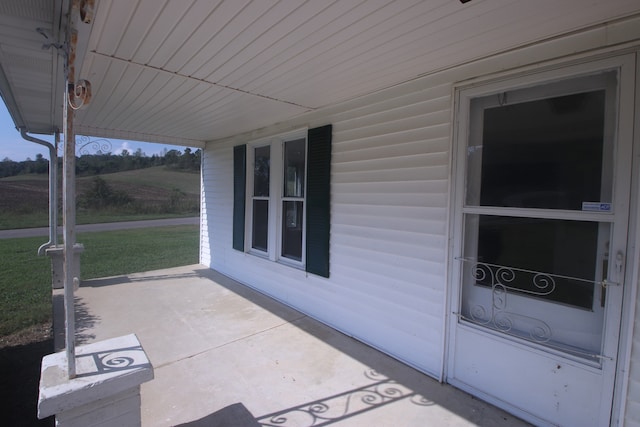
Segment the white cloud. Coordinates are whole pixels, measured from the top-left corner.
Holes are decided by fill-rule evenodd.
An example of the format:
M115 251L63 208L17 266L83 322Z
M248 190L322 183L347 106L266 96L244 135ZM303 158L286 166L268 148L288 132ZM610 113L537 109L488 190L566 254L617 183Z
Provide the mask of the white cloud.
M121 155L124 150L128 150L126 151L130 154L133 154L134 151L131 147L130 143L127 141L122 141L120 147L119 147L113 151L113 154L117 155Z

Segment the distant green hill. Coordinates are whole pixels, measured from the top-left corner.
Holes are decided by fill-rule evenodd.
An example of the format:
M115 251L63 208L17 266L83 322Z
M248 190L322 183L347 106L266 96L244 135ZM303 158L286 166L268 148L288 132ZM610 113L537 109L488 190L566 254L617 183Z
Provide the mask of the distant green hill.
M176 188L188 194L200 195L200 174L196 172L184 172L168 169L161 166L147 168L127 171L110 174L101 175L107 182L115 184L118 183L128 183L135 182L143 186L164 188L170 190ZM89 179L92 177L83 177L78 179L81 181Z
M105 182L112 193L127 196L128 203L121 205L101 204L99 209L87 202L89 196L95 188L96 176L77 177L76 197L78 202L77 223L89 223L199 215L200 173L178 171L161 166L148 168L98 175ZM38 174L25 174L0 179L0 229L39 227L48 225L48 180L46 175ZM60 188L60 208L62 194Z

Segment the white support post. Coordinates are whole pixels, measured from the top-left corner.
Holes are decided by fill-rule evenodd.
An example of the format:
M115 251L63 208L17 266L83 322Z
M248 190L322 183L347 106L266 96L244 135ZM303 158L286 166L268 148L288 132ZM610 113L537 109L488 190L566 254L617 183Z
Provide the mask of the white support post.
M64 295L65 317L65 345L68 363L68 374L70 379L76 377L75 354L75 318L74 295L74 280L80 280L74 277L74 246L76 238L75 195L75 136L73 128L74 111L70 105L74 90L74 68L75 50L77 42L77 34L74 30L70 29L69 51L67 57L68 65L65 96L64 113L65 129L64 133L63 182L63 203L64 207L63 218L64 253Z
M141 422L140 384L153 379L153 368L137 338L134 334L82 346L75 348L75 322L74 289L79 284L79 268L75 268L79 254L76 242L76 199L75 154L74 111L88 104L91 98L91 83L83 79L76 83L74 65L78 35L73 22L78 18L85 24L91 21L93 14L94 0L72 0L67 21L65 99L64 104L63 211L63 235L65 338L66 351L45 356L42 362L38 406L38 417L43 418L55 414L57 427L86 427L112 425L140 426Z

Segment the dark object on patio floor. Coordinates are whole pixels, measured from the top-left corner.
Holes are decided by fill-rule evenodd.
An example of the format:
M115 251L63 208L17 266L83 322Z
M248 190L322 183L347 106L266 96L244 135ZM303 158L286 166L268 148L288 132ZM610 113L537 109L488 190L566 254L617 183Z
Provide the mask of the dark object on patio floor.
M242 403L237 403L226 407L205 417L195 421L182 424L175 427L259 427L262 425L257 422L253 416Z
M3 418L2 425L13 426L35 426L39 427L46 426L54 426L55 420L53 416L42 420L37 419L37 406L41 361L43 356L53 352L53 340L48 336L47 338L23 344L19 344L0 348L0 408Z

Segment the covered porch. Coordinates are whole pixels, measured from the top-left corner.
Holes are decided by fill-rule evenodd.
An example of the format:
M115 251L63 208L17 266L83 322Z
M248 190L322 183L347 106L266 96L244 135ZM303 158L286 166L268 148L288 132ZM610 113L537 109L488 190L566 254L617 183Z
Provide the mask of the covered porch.
M352 426L466 426L517 426L526 424L506 413L448 385L444 385L400 362L258 292L201 265L192 265L178 268L84 281L76 294L77 339L79 346L135 332L154 367L155 379L142 385L142 423L146 426L308 426L329 425ZM65 345L58 333L56 346ZM57 322L59 331L64 324Z

